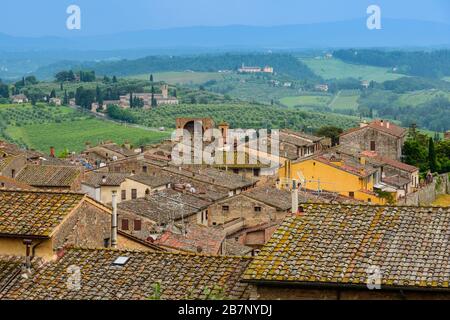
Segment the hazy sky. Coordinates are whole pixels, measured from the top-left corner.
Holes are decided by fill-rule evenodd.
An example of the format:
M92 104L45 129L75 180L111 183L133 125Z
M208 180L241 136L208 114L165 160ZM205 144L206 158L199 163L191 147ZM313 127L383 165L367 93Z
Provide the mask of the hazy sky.
M91 35L113 33L123 31L191 26L214 26L238 24L245 25L272 25L295 24L361 19L366 17L366 9L370 4L380 5L383 18L411 19L450 23L450 0L444 0L255 0L38 0L3 0L0 9L0 32L15 35L30 36L53 35ZM81 31L67 31L65 23L67 18L66 9L70 4L77 4L81 9Z

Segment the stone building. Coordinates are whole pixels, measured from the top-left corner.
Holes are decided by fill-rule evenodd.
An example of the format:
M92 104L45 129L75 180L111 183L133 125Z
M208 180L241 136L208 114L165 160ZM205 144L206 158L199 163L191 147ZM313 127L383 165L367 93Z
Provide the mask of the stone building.
M0 255L7 255L23 257L22 262L36 257L48 261L56 259L58 250L64 247L71 246L90 248L97 248L110 247L111 231L111 209L83 194L67 192L60 192L17 190L0 190L0 210L1 214L0 229ZM144 245L120 234L117 239L118 247L126 249L142 249Z
M135 199L144 197L156 191L167 189L170 185L171 181L169 177L142 173L138 174L106 172L88 172L85 176L81 184L81 190L97 201L106 204L111 202L112 191L116 191L119 195L117 202L119 203L123 201Z
M290 191L280 190L274 187L257 187L241 193L232 197L223 199L212 204L209 208L208 220L202 223L211 226L223 225L242 218L246 227L253 227L264 223L282 221L291 208L291 195Z
M304 212L287 218L250 264L243 277L243 281L253 285L256 290L254 298L263 299L316 299L339 300L373 299L450 299L450 277L448 259L450 248L447 238L448 225L450 220L450 208L426 207L411 207L317 204L304 205Z
M88 146L86 150L81 154L87 159L85 160L96 167L100 167L104 166L110 162L132 157L136 156L139 152L139 150L136 151L126 147L117 144L112 142L101 143L96 146Z
M2 157L0 157L0 176L3 176L11 178L16 178L17 174L26 166L27 162L26 156L25 154L11 155L6 155L6 154Z
M156 106L169 105L175 105L179 104L179 100L175 97L169 96L169 87L166 83L161 86L161 93L132 93L133 98L137 98L142 100L144 104L144 109L148 109L152 107L152 98ZM119 105L123 108L130 108L130 94L120 96Z
M181 192L171 189L167 189L162 191L157 191L146 197L127 201L123 201L118 204L119 230L123 231L143 240L152 241L161 235L169 225L179 224L182 229L184 224L194 222L196 223L200 216L207 218L208 214L208 206L212 203L187 192Z
M109 209L81 194L52 192L22 191L0 190L0 209L2 216L2 221L0 225L0 254L5 255L29 256L34 255L48 260L53 259L57 249L66 245L73 245L91 247L100 247L109 246L108 242L111 234L111 215Z
M339 140L340 145L351 151L371 151L376 152L381 156L400 161L402 157L402 150L407 134L407 130L396 125L388 121L380 120L376 120L369 123L361 123L360 127L351 129L341 134Z

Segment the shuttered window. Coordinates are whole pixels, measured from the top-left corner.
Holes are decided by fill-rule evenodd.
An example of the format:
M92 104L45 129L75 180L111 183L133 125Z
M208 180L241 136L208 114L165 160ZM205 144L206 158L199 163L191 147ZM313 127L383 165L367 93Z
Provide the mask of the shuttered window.
M121 220L122 228L120 229L125 230L129 230L129 223L128 219L123 219Z
M134 230L137 231L141 231L142 226L141 224L141 220L134 220Z

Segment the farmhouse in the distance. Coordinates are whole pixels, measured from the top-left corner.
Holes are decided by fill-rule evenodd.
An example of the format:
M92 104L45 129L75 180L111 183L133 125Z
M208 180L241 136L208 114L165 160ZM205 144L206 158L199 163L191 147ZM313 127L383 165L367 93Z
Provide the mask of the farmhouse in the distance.
M238 70L239 73L268 73L273 74L274 72L274 71L273 67L269 66L260 67L256 66L245 66L243 63L242 65Z
M180 101L175 97L169 96L169 88L167 84L163 84L161 87L161 94L151 93L133 93L133 98L137 98L142 99L144 104L144 108L152 108L152 100L154 100L154 105L158 106L163 105L177 105ZM130 108L130 94L120 96L120 103L119 103L122 108Z

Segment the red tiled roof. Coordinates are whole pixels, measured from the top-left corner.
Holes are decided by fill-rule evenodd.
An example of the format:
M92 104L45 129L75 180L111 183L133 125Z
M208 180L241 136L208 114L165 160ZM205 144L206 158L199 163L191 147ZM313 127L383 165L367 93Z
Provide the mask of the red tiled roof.
M339 136L343 136L353 132L367 128L371 128L392 135L396 137L401 137L405 135L407 131L407 130L388 121L380 120L375 120L365 126L357 128L353 128L346 131Z
M400 162L386 157L380 156L375 152L371 151L363 151L361 154L364 156L375 159L376 160L398 169L405 171L412 172L410 173L420 170L417 167Z

